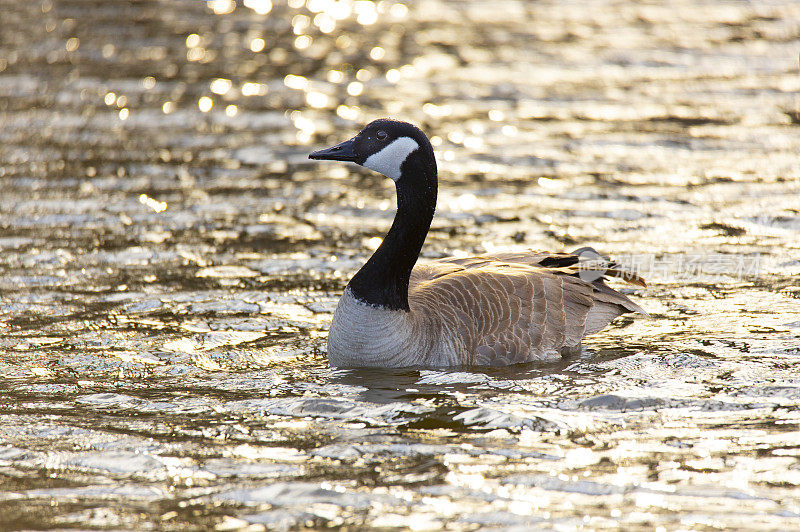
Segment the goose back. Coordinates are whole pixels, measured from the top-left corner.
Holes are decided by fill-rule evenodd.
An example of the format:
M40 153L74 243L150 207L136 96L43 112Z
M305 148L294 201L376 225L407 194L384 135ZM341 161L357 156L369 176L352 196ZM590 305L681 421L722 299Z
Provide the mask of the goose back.
M587 335L599 331L619 315L629 312L646 313L628 298L605 285L603 276L613 263L608 263L597 271L595 281L589 283L577 276L583 270L574 254L530 251L463 258L448 258L419 265L412 273L409 297L412 312L427 316L436 314L439 322L431 326L442 331L455 331L462 356L461 364L479 364L502 365L554 358L564 351L579 348L581 340Z

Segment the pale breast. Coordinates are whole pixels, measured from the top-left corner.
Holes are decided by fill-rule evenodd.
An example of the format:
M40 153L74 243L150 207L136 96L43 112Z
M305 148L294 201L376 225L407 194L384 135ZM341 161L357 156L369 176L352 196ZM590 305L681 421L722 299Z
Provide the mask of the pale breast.
M367 304L356 299L348 286L340 299L333 318L328 337L328 355L331 365L338 367L398 367L414 365L418 348L415 344L420 340L408 312L378 308Z

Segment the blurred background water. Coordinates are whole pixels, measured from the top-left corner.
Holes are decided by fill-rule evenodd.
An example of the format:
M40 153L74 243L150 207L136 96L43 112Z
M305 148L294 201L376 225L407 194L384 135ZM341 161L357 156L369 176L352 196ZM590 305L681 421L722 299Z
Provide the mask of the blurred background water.
M447 529L787 530L800 527L800 355L800 246L800 4L793 1L578 1L295 0L0 1L0 529L289 529L305 527ZM307 152L344 139L380 115L417 122L432 138L440 165L440 204L423 257L529 248L559 251L590 244L638 268L651 284L633 295L654 319L624 319L587 342L583 354L557 364L462 370L331 370L325 356L325 332L341 288L379 243L394 214L392 183L362 168L309 162Z

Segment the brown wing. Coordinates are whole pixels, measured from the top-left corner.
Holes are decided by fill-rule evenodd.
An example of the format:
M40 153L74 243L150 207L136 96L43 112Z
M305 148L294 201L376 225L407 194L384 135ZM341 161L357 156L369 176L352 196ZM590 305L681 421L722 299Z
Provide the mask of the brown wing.
M426 320L454 334L460 351L472 357L463 364L508 364L546 358L556 354L566 347L577 346L585 335L601 330L615 317L629 311L643 311L635 304L603 283L601 272L591 284L577 277L577 256L562 253L531 252L527 253L443 259L419 266L413 270L409 290L409 301L412 311L425 316Z

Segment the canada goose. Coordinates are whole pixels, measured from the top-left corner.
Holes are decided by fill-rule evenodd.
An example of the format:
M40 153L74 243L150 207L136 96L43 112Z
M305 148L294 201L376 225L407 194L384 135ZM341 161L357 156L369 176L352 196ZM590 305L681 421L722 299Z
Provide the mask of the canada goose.
M347 285L335 311L328 337L328 356L332 367L377 367L499 365L546 360L580 348L581 339L606 327L615 317L628 312L647 313L636 304L604 284L603 276L616 276L644 287L640 277L622 272L588 248L571 253L523 252L461 258L444 258L415 266L433 217L437 198L437 169L433 148L423 131L408 123L387 119L374 120L352 139L309 155L309 159L353 162L392 178L397 188L397 209L393 224L380 246ZM587 254L592 261L580 260Z

